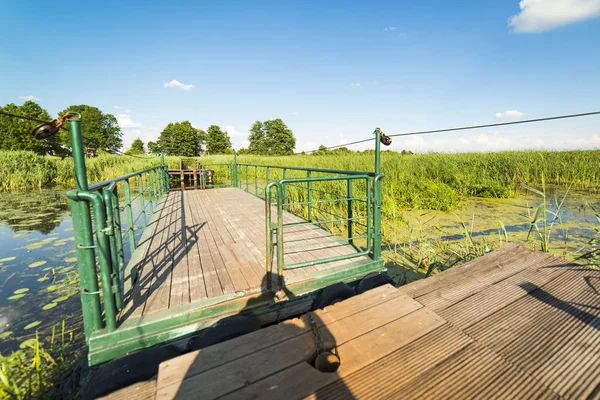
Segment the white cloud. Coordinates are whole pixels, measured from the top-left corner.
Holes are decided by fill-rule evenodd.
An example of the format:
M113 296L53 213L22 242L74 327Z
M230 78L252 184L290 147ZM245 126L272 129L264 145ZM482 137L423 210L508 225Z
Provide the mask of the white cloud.
M117 105L114 105L113 108L119 110L123 108Z
M521 10L519 14L514 15L509 18L509 26L514 32L521 33L537 33L557 28L558 27L585 20L595 18L600 16L600 0L522 0L519 4Z
M228 134L231 137L246 137L248 136L248 132L245 132L239 131L234 127L230 125L229 125L224 128L224 129Z
M21 99L25 101L34 101L36 102L40 100L40 99L32 95L28 95L30 96L20 96L20 100Z
M383 29L385 31L392 31L397 29L398 28L394 26L390 26Z
M524 116L524 113L520 111L516 110L506 110L506 111L498 113L495 114L496 118L501 119L518 119Z
M298 112L292 112L292 115L297 116L301 114Z
M359 83L352 83L350 86L353 88L357 88L361 86L361 84Z
M193 89L195 86L192 84L186 84L182 83L177 80L172 80L172 81L164 83L164 87L175 87L183 90L186 91Z
M463 145L470 146L471 144L471 143L468 139L464 138L458 138L457 142Z
M120 128L124 129L128 129L139 128L143 127L143 124L136 122L132 120L130 115L126 114L117 114L116 117L119 124Z

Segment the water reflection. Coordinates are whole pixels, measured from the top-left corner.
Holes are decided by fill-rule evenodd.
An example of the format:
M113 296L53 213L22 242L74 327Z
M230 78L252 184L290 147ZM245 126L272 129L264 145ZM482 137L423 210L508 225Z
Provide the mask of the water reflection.
M11 229L15 232L37 231L42 234L49 234L60 225L67 213L68 209L68 202L65 196L65 191L51 190L42 190L38 191L30 191L22 193L4 193L0 194L0 222Z

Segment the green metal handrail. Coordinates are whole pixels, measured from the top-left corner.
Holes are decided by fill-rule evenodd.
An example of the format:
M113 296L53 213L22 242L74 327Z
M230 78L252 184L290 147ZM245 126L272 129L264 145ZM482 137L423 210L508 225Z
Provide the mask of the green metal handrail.
M266 242L266 259L267 277L272 275L275 242L277 246L277 279L267 283L274 292L278 291L283 283L283 270L301 268L364 256L370 256L373 260L381 258L380 208L376 205L380 203L376 199L377 190L375 189L383 175L368 173L358 174L353 172L343 175L319 177L308 176L304 178L285 178L267 183L265 188ZM286 205L297 204L308 205L330 201L328 200L288 203L284 195L286 185L307 183L307 194L311 193L310 184L334 181L347 181L346 196L331 201L348 201L347 216L343 216L332 213L337 219L324 221L312 221L312 216L309 212L307 223L317 225L332 222L339 222L346 223L348 227L348 243L353 244L355 239L366 239L366 245L361 250L351 254L328 257L286 265L285 260L285 245L283 215ZM357 198L353 197L352 182L364 179L366 196ZM354 216L352 203L355 199L366 201L366 216ZM366 235L355 236L353 224L358 221L366 218ZM273 222L272 212L273 202L273 188L276 192L276 199L277 221ZM276 242L273 240L276 235Z

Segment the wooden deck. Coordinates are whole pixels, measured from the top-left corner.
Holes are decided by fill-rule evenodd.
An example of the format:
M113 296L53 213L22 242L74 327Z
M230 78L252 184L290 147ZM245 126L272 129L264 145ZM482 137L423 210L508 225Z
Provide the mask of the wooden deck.
M153 222L144 244L138 251L140 273L120 318L125 320L183 306L204 300L229 295L247 295L264 291L266 286L265 202L237 188L207 190L175 191L169 193L158 217ZM331 234L285 212L283 224L291 224L284 229L285 257L286 264L315 260L334 256L357 253L357 249ZM301 282L318 272L348 264L346 260L286 271L283 278L287 282ZM354 261L368 258L360 257ZM276 271L276 256L274 263Z
M336 373L320 373L306 361L315 353L315 341L309 320L305 315L205 349L189 353L162 363L156 378L113 393L109 398L295 399L299 398L326 399L374 398L431 399L505 398L600 399L600 271L569 263L563 259L510 244L479 259L398 289L388 286L375 289L314 313L314 319L327 346L336 348L342 364Z

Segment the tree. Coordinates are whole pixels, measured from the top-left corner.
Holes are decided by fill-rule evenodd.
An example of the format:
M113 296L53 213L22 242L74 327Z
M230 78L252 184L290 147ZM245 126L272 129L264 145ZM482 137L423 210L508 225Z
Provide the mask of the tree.
M56 155L63 155L65 151L60 144L60 140L57 135L41 140L36 139L31 133L32 129L40 123L38 122L1 115L0 116L0 149L7 150L28 150L43 155L49 154ZM8 104L0 108L1 111L16 115L21 115L44 121L50 121L50 116L48 112L33 101L26 101L23 105L19 106L13 103Z
M295 138L292 131L281 119L268 120L263 122L257 121L252 125L248 139L249 141L249 151L254 154L269 155L288 155L293 154L296 142Z
M207 146L207 151L211 154L228 154L232 153L232 147L230 139L226 131L221 130L220 126L212 125L208 128L207 139L206 138Z
M201 131L193 127L189 121L182 121L184 122L169 123L161 133L157 142L158 150L168 155L173 155L191 157L199 155L201 148ZM154 150L150 149L153 153L156 148Z
M104 113L96 107L85 105L72 105L60 113L61 116L70 111L81 113L81 128L83 143L86 153L101 150L112 152L119 150L122 146L122 134L116 118L113 114ZM69 133L65 131L61 131L61 139L63 144L70 149L72 147Z
M145 154L144 145L143 141L139 138L137 138L132 142L131 147L124 153L133 155L140 154Z
M158 143L153 141L148 141L147 146L149 153L160 153L161 151L160 147Z

